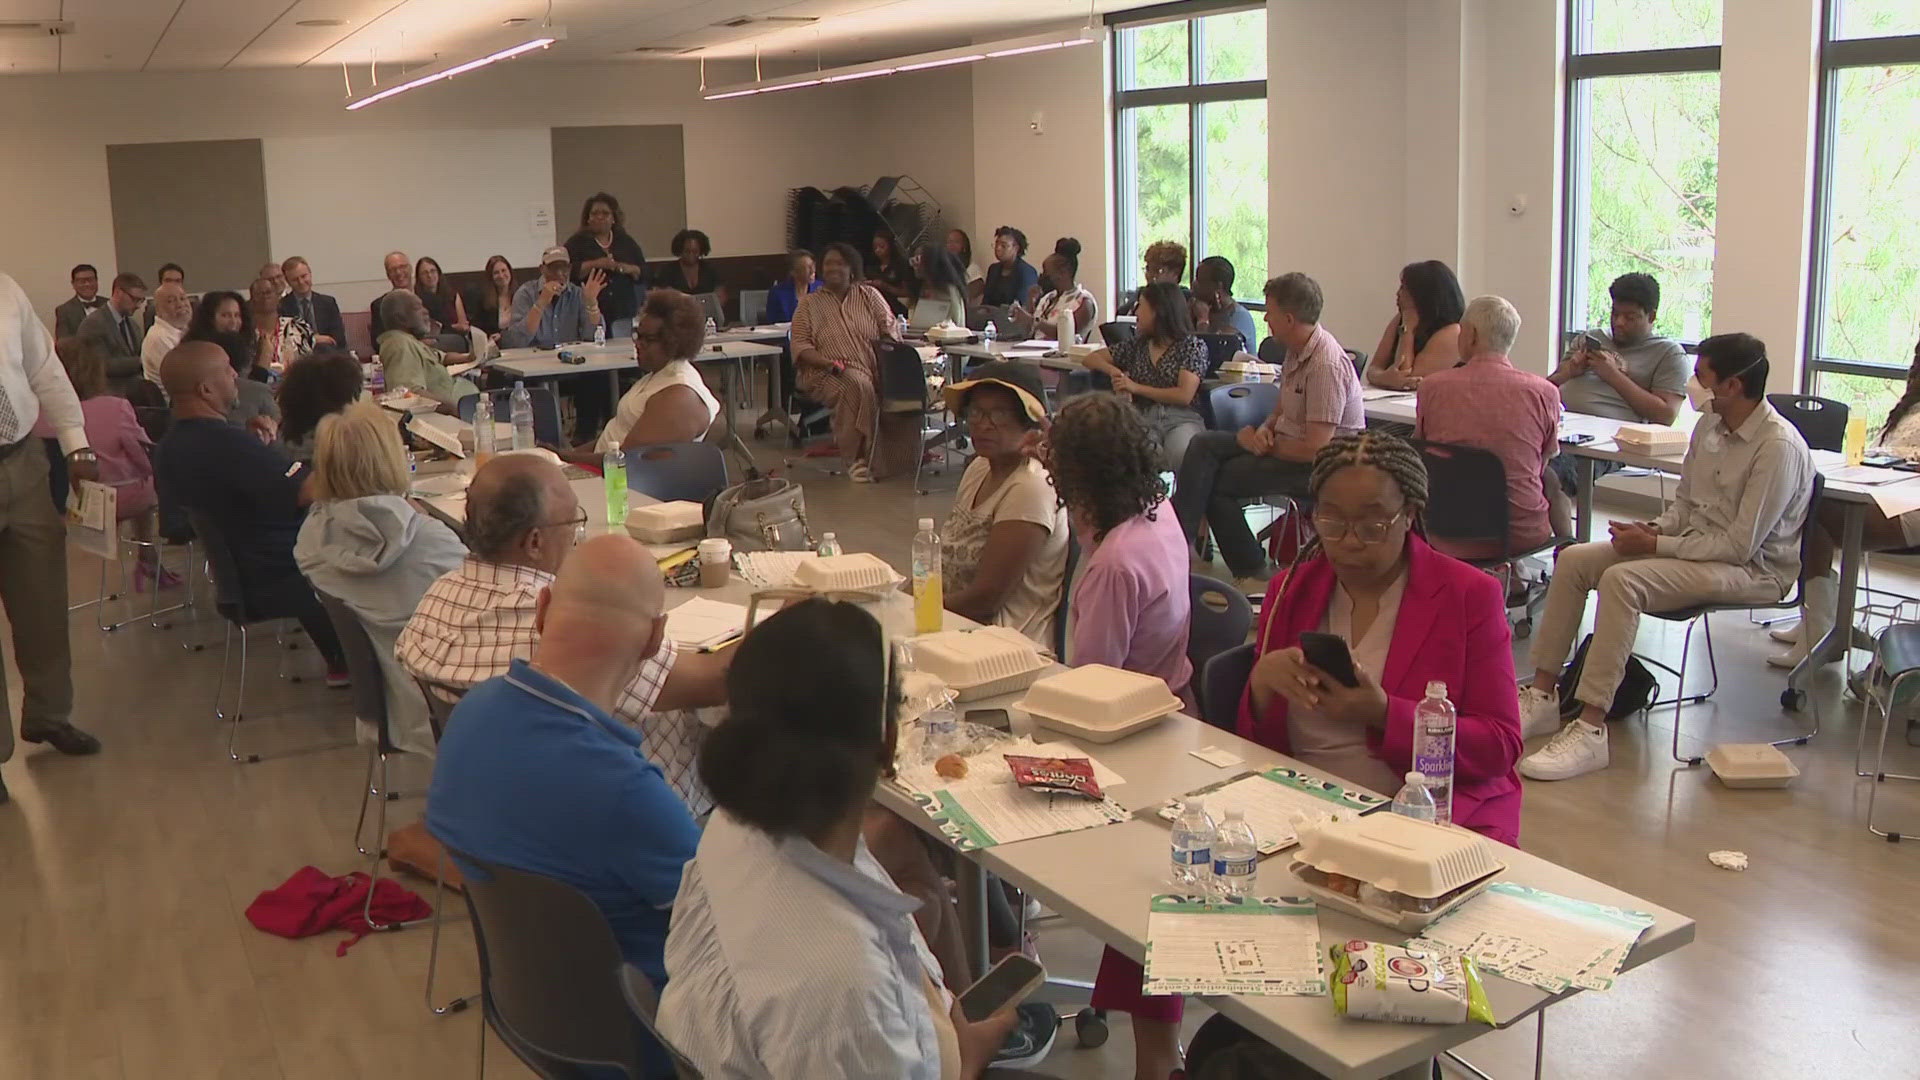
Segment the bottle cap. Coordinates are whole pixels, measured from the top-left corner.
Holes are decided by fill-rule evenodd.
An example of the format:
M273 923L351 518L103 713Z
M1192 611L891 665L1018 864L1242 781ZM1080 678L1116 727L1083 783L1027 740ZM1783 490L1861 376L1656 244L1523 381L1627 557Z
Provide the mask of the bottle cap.
M835 533L831 531L827 531L822 534L822 538L829 540L835 538Z
M1422 786L1426 786L1428 782L1424 774L1416 770L1408 772L1405 777L1406 784L1417 784Z
M516 379L514 386L515 390L524 389L524 380Z
M917 528L922 531L931 531L934 527L934 519L928 517L918 518Z
M1447 691L1446 684L1442 681L1435 680L1427 683L1426 690L1426 696L1431 697L1446 697Z
M1205 799L1200 797L1194 797L1185 800L1185 808L1190 811L1196 811L1202 813L1206 813L1205 803Z
M1237 808L1231 808L1225 811L1224 818L1228 821L1244 820L1244 810Z

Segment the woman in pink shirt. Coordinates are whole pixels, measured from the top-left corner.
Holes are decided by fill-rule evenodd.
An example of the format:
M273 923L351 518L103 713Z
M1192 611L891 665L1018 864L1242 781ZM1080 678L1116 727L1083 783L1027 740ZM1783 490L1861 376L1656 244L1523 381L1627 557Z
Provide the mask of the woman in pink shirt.
M82 347L60 353L81 406L88 442L98 458L100 481L115 491L117 521L132 521L131 531L135 539L149 541L154 537L151 511L157 503L149 448L152 443L127 399L107 393L105 362L95 350ZM181 579L160 565L157 548L145 547L135 568L135 590L143 593L157 575L162 589L177 586Z

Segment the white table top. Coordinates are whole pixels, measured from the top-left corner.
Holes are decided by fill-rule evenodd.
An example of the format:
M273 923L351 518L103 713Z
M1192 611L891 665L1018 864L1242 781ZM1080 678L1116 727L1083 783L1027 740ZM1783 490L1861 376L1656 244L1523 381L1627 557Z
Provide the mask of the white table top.
M1685 447L1681 446L1667 453L1654 454L1623 447L1615 441L1615 434L1626 421L1574 412L1564 412L1561 424L1561 435L1585 434L1593 436L1592 441L1584 443L1563 443L1561 449L1576 456L1615 461L1630 467L1651 469L1677 475L1684 461ZM1409 424L1415 421L1415 393L1405 393L1364 402L1367 419ZM1823 496L1840 502L1873 503L1875 487L1856 483L1836 481L1829 476L1823 488ZM1817 469L1824 473L1843 466L1844 459L1831 451L1812 451ZM1675 429L1690 432L1702 414L1683 408L1674 424ZM1879 490L1920 484L1920 473L1913 478L1879 486Z
M735 342L784 343L790 335L791 323L773 323L753 326L735 327L717 331L706 336L705 340L708 345Z
M461 462L459 468L416 480L417 488L432 485L459 485L459 490L444 494L427 497L422 500L436 513L456 525L464 524L466 513L465 480L470 479L473 471L472 462ZM588 517L586 530L589 537L616 531L624 532L624 522L610 524L607 519L607 504L603 477L583 477L569 481ZM628 508L655 503L657 499L638 491L628 490ZM685 597L676 595L690 590L669 590L670 601L677 603ZM457 475L459 480L440 480Z
M634 369L638 366L631 344L623 342L597 347L590 342L565 345L559 350L515 349L504 350L492 367L516 378L537 378ZM757 341L735 340L705 346L692 361L697 364L715 361L734 361L780 355L780 346ZM562 363L556 356L562 350L586 358L582 364Z
M1062 355L1056 356L1046 355L1057 348L1053 341L1034 341L1004 342L996 341L990 345L984 342L976 343L939 345L941 350L950 355L986 360L1007 359L1032 361L1042 367L1058 370L1077 370L1083 366L1078 359Z

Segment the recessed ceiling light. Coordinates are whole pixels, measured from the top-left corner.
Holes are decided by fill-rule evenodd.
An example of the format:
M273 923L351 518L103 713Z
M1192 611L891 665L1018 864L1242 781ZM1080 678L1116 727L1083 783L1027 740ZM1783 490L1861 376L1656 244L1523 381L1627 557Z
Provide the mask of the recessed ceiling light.
M339 18L315 18L296 21L296 26L317 28L336 27L346 25L348 20Z

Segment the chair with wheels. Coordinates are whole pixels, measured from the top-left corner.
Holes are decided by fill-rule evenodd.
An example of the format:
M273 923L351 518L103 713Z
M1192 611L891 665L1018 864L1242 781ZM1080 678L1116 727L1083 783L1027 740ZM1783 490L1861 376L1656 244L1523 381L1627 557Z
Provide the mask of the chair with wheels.
M712 444L696 442L654 444L634 448L626 452L628 488L661 501L690 501L704 504L727 487L728 479L724 450Z
M1766 395L1766 400L1794 426L1811 449L1839 452L1843 450L1850 410L1846 404L1829 398L1800 394L1775 393Z
M1212 429L1224 431L1237 431L1245 427L1262 425L1271 415L1281 399L1279 383L1265 382L1242 382L1225 384L1214 387L1209 394L1212 416Z
M560 408L554 389L547 385L535 385L526 387L533 409L535 441L543 445L563 445ZM509 422L511 414L511 389L484 391L492 399L495 422ZM469 395L456 402L457 415L464 422L471 425L480 395ZM586 436L598 433L581 433Z
M1254 643L1249 642L1218 653L1208 659L1204 667L1199 669L1198 695L1201 718L1210 725L1228 731L1236 731L1239 705L1256 660Z
M1681 707L1706 702L1718 689L1717 663L1712 644L1710 616L1716 612L1800 607L1808 574L1808 548L1815 529L1803 527L1800 543L1800 571L1790 595L1775 603L1708 603L1667 611L1648 611L1647 616L1665 621L1686 624L1679 669L1651 657L1640 656L1640 660L1673 674L1677 680L1674 697L1650 703L1645 713L1670 704L1674 708L1672 752L1673 759L1689 766L1699 765L1704 759L1701 755L1683 757L1679 751L1680 727L1679 718ZM1696 625L1703 626L1712 683L1704 692L1690 695L1686 692L1685 678L1693 630ZM1768 741L1771 746L1804 745L1821 730L1817 711L1811 729L1804 734ZM1781 693L1781 706L1790 711L1799 711L1805 704L1806 692L1790 686ZM1811 524L1813 507L1817 505L1824 488L1824 478L1815 471L1808 500L1807 522Z
M678 1080L704 1080L698 1068L660 1034L656 1024L658 997L652 982L642 970L630 962L621 964L619 975L621 987L626 1001L634 1016L646 1030L666 1051L673 1062Z
M1571 538L1555 536L1523 550L1510 547L1509 502L1504 466L1499 457L1488 450L1471 446L1414 440L1429 473L1429 490L1435 493L1425 511L1427 537L1449 552L1469 552L1455 557L1488 572L1499 571L1505 597L1512 598L1515 561L1572 542ZM1513 623L1515 637L1524 638L1531 634L1532 616L1524 614Z
M207 557L207 567L214 586L216 610L228 623L221 669L215 696L215 718L229 721L228 758L236 764L255 764L265 759L258 753L241 754L237 746L238 729L244 718L244 700L251 628L265 622L295 618L294 613L266 607L247 590L231 548L217 522L203 511L190 509L187 515ZM233 657L233 635L237 628L240 636L239 665L235 703L231 717L223 710L226 676ZM341 748L351 742L314 747L292 753ZM281 675L294 683L300 681L300 676L287 676Z
M537 1075L547 1078L572 1077L589 1068L616 1070L629 1077L643 1076L642 1029L636 1024L627 1005L618 972L624 960L606 918L593 901L572 886L552 878L491 863L448 848L458 863L473 870L465 890L481 971L481 1003L486 1025ZM485 1076L483 1031L480 1075Z
M376 737L368 746L367 770L354 837L357 852L368 859L369 884L363 916L371 929L378 931L397 930L426 921L420 920L382 924L372 921L371 912L374 888L380 877L386 847L387 804L410 794L392 789L388 758L399 752L391 740L386 680L375 646L359 617L341 600L316 589L316 595L339 636L352 682L351 690L356 718L374 728ZM363 840L369 802L375 805L373 838L370 846Z

